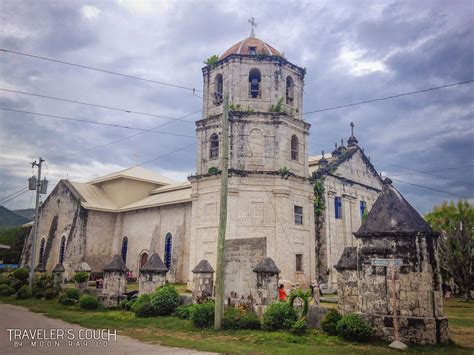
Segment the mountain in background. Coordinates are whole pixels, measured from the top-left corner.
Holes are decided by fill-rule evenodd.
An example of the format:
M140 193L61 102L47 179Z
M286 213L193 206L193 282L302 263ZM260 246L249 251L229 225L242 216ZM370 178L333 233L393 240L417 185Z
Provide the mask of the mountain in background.
M30 219L28 219L2 206L0 206L0 228L10 227L17 226L30 222Z
M23 209L13 210L14 213L23 217L31 221L34 219L35 209L31 208L29 209Z

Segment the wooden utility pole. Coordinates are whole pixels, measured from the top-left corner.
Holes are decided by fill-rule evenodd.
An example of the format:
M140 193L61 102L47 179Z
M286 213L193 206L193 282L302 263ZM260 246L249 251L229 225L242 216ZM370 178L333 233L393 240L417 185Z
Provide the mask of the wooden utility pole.
M393 311L393 315L394 337L394 341L399 341L399 328L398 321L397 302L396 281L396 274L397 267L395 264L394 255L392 258L392 293Z
M30 291L33 287L34 271L35 267L36 245L37 234L38 230L39 212L39 202L41 190L41 174L42 164L45 160L40 157L38 163L34 162L32 163L32 167L36 166L38 167L38 171L36 183L36 195L35 214L33 230L32 237L32 244L30 261L29 282Z
M229 136L228 121L229 110L228 103L228 94L225 92L224 97L222 120L221 147L222 145L221 162L221 183L220 206L220 214L217 247L216 283L215 306L215 316L214 325L215 329L221 329L224 310L224 247L226 230L227 214L228 177Z

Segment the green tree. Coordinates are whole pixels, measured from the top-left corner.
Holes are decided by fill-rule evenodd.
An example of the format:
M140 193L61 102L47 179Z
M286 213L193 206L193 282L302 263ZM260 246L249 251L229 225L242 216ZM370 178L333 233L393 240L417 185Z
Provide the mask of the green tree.
M470 292L472 288L473 281L474 251L474 238L473 234L474 222L474 208L468 201L460 199L456 204L453 202L444 202L440 205L434 207L433 211L424 216L427 221L435 231L441 232L441 236L439 246L439 255L442 277L446 281L452 278L463 294L463 299L467 301L471 300Z
M3 259L4 264L15 264L19 263L23 247L24 242L28 235L30 230L31 229L27 227L13 227L4 229L0 229L0 244L4 244L10 246L10 249L0 249L0 260Z

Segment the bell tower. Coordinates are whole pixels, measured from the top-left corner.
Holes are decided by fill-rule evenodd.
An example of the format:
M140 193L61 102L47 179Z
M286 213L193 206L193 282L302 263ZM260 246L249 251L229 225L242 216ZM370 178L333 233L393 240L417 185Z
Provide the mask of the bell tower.
M313 194L309 180L307 151L310 125L303 120L303 91L305 70L288 61L281 52L262 40L255 37L255 21L251 19L252 30L249 37L233 45L220 56L217 61L202 68L203 76L203 118L195 123L198 140L196 175L190 177L193 196L193 226L191 254L191 264L207 259L214 268L215 264L219 204L221 157L221 123L223 111L223 99L225 92L229 97L229 178L228 217L226 239L257 238L266 238L266 254L271 257L282 271L282 277L301 282L308 282L313 272L310 265L314 265L314 240L310 237L314 231L312 204ZM296 254L300 260L296 266Z

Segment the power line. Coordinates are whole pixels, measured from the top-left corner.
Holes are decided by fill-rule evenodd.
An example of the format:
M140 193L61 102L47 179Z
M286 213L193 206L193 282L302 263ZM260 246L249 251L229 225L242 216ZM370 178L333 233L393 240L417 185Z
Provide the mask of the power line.
M391 176L411 175L419 173L422 174L429 174L433 172L446 171L464 169L466 169L474 167L474 165L469 165L465 166L455 167L449 168L445 168L432 170L424 171L417 170L404 167L403 168L411 170L415 170L415 172L411 172L399 173L391 174ZM384 163L387 164L389 163ZM394 164L389 164L392 165Z
M0 202L16 194L28 189L28 187L24 187L20 189L19 190L12 193L8 195L4 196L0 198Z
M29 190L27 187L25 190L21 192L16 194L5 200L1 200L0 203L1 204L5 204L23 195L29 191Z
M347 104L340 105L326 108L314 110L302 113L301 116L333 110L355 106L375 102L381 101L407 96L435 90L467 84L473 83L474 79L466 81L448 84L440 86L403 93L388 96L384 97L371 99L363 101Z
M60 156L54 157L49 159L49 161L61 160L61 159L79 154L91 151L100 148L112 145L132 138L146 133L158 128L169 124L174 122L170 121L160 125L153 127L148 130L131 135L103 144L102 144L82 150ZM203 110L200 110L180 117L180 119L193 115L202 111ZM185 121L188 122L192 122L190 121Z
M181 118L176 118L143 112L135 111L128 109L120 108L109 106L101 105L87 102L68 99L50 96L39 94L20 91L3 88L0 88L0 91L15 93L25 95L42 98L59 101L78 104L83 105L100 108L123 112L128 113L146 116L160 118L177 121L190 122L190 121L179 119Z
M133 130L145 132L151 132L159 134L186 137L192 138L196 138L195 136L166 132L152 130L120 125L87 120L83 119L73 118L55 115L39 113L30 111L19 110L8 108L0 107L0 110L8 111L12 112L21 113L52 118L58 119L78 122L96 125Z
M6 49L0 47L0 51L7 53L14 54L47 61L76 67L100 72L114 75L128 78L138 80L149 82L166 86L182 89L192 91L193 93L198 92L202 92L202 90L195 89L195 88L178 85L164 82L145 78L116 72L104 69L97 68L80 64L73 63L55 59L40 56Z
M393 178L393 180L391 177L391 180L402 183L417 187L429 190L438 192L452 195L457 196L463 198L471 198L469 197L468 197L447 191L441 190L434 188L426 186L419 185L411 183Z

